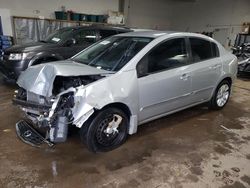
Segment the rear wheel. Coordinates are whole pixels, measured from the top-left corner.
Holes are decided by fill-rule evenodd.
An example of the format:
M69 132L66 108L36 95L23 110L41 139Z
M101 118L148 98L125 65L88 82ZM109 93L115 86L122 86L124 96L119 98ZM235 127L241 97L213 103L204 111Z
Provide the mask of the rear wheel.
M231 85L227 80L223 80L218 86L216 89L214 94L210 102L210 107L213 109L218 110L223 108L227 103L229 99L231 90Z
M119 109L110 107L99 112L92 118L82 126L81 131L81 137L82 141L86 144L89 150L95 152L104 152L112 150L124 143L127 137L128 127L129 123L127 115L122 111Z

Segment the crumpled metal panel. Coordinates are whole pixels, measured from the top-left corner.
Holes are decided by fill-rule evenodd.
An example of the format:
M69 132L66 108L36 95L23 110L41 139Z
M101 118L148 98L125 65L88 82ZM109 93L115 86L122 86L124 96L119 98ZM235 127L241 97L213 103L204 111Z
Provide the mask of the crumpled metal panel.
M105 105L118 102L127 105L131 111L131 115L134 115L130 123L129 134L132 134L136 132L137 124L137 116L135 115L138 105L138 100L137 102L138 94L136 88L138 87L137 82L133 82L137 77L136 71L126 71L121 74L113 74L113 72L100 69L82 64L76 63L70 60L66 60L64 61L56 62L29 67L26 71L22 73L17 82L19 86L30 92L47 97L52 95L53 84L56 76L61 76L65 77L70 76L99 75L112 74L112 76L108 76L105 78L92 83L86 86L83 85L75 88L72 87L58 94L56 97L49 114L48 121L53 115L56 107L61 95L70 92L74 93L75 104L73 108L71 108L74 119L73 124L80 128L87 119L93 114L95 109L102 109Z
M42 96L49 97L52 95L53 83L55 79L56 76L65 76L63 77L72 76L97 75L104 74L108 74L112 73L112 72L100 69L86 65L74 62L75 61L66 60L64 61L60 61L32 66L30 67L25 71L21 74L17 82L18 85L23 88L29 91Z
M64 91L57 95L55 100L49 113L49 119L54 115L56 107L57 107L59 100L62 95L67 93L72 92L74 93L74 98L75 104L73 108L71 108L74 119L73 124L80 128L83 124L94 112L94 107L88 104L86 100L86 90L84 86L80 86L76 88L74 88L72 87Z

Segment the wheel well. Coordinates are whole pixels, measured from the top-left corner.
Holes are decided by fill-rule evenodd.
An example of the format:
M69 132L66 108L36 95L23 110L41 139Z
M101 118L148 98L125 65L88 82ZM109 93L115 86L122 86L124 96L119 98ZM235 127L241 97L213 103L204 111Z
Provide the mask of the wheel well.
M221 82L225 80L229 82L231 86L232 84L232 79L229 77L225 77L227 78L224 78Z
M102 108L103 109L111 107L117 108L123 111L128 117L128 119L131 115L131 112L129 108L126 104L122 103L118 103L120 102L116 103L112 103L107 105Z

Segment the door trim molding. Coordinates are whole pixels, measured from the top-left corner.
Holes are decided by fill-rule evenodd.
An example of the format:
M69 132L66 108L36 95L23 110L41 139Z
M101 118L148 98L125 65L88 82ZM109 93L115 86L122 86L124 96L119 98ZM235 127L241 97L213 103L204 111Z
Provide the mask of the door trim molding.
M176 99L187 97L191 95L192 93L193 92L185 94L184 94L180 96L175 97L165 100L163 100L159 102L152 104L150 104L144 107L140 108L140 112L143 111L143 110L153 106L168 102L174 100L178 100Z
M156 119L158 119L165 116L181 111L197 105L204 103L210 100L204 100L196 103L190 104L192 105L185 106L181 108L178 108L174 110L170 111L169 112L154 116L144 120L138 123L140 124L137 125L141 125L148 122L152 121Z

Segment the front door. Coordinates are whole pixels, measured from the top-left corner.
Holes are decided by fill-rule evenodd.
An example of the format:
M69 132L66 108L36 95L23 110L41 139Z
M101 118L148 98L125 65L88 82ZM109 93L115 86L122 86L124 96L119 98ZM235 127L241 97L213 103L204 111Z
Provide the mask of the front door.
M138 81L139 93L139 121L141 122L151 118L155 116L161 115L185 106L189 105L189 98L191 90L191 71L189 67L188 60L188 56L186 46L185 38L177 38L173 39L170 39L163 43L155 47L147 54L140 61L137 66Z

